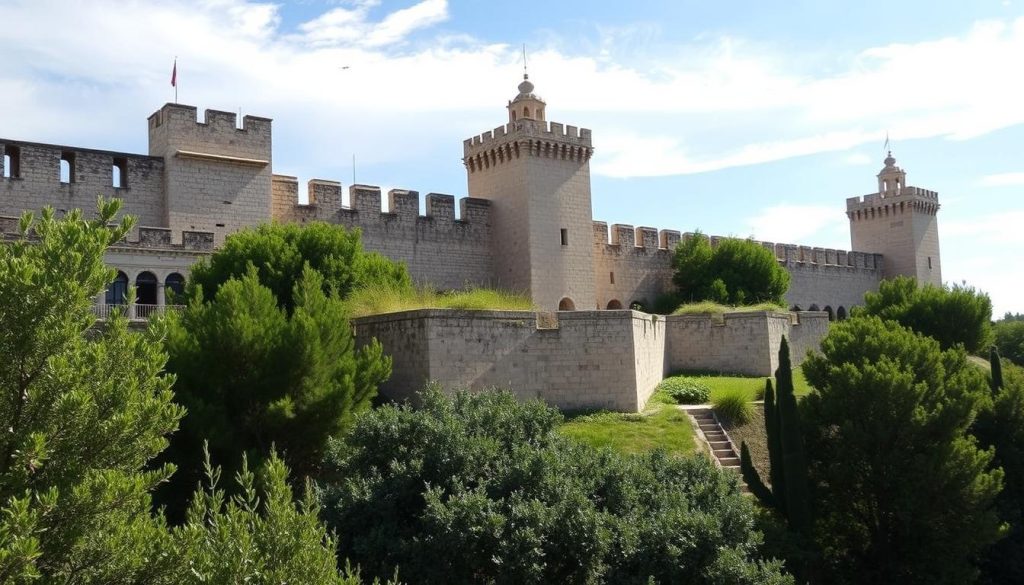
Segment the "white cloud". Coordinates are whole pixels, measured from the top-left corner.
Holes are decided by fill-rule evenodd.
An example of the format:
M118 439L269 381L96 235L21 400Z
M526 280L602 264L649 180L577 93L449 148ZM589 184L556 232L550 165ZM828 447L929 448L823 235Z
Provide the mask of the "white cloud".
M981 178L979 182L981 186L991 187L1006 186L1019 186L1024 185L1024 172L1010 172L987 175Z
M782 204L763 209L756 216L748 217L745 222L754 238L758 240L779 243L789 243L813 241L819 245L845 249L848 245L848 221L845 215L837 210L834 205L790 205Z
M1004 212L988 214L964 219L955 217L943 220L941 224L941 232L944 239L953 238L966 243L973 243L967 248L972 248L980 244L996 246L1013 245L1017 246L1024 245L1024 230L1020 230L1024 222L1024 211L1004 211Z
M302 24L299 28L305 33L300 39L316 47L352 44L368 47L381 47L397 43L414 31L434 25L448 18L447 0L424 0L412 6L389 13L380 22L370 22L369 17L369 10L380 4L379 0L357 0L351 8L335 8L312 20Z
M854 152L844 156L842 159L842 163L852 166L862 166L871 164L877 161L863 152Z

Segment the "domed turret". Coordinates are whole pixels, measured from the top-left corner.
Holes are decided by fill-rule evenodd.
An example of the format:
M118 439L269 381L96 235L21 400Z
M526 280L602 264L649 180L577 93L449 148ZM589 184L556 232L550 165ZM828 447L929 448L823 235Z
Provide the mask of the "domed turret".
M519 94L512 100L510 100L507 107L509 111L509 122L515 122L519 120L545 121L545 115L546 103L540 97L533 93L535 88L533 83L529 80L528 74L524 73L523 80L518 86Z
M879 193L884 197L897 195L901 194L906 185L906 173L896 165L896 159L892 156L892 152L888 151L887 157L883 161L885 166L878 174Z

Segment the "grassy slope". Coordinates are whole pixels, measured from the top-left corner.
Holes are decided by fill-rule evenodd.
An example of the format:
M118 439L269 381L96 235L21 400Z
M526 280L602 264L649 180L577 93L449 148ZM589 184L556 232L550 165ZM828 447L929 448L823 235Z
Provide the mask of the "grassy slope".
M712 401L718 396L735 391L742 391L746 393L751 401L755 400L759 392L763 392L766 377L729 376L723 375L689 374L684 373L680 374L694 377L708 385L711 389L711 397ZM799 396L808 394L811 389L804 376L801 368L797 367L794 371L794 393Z
M681 410L668 403L668 398L657 392L651 399L643 413L615 413L605 412L567 416L567 421L559 430L565 435L596 447L609 447L617 451L628 453L637 453L649 451L659 447L679 456L692 453L695 447L693 430L686 414Z
M428 288L422 288L399 291L385 287L370 287L354 291L346 301L352 316L356 317L426 308L440 308L474 310L534 310L533 304L527 296L498 290L481 288L459 291L441 293Z

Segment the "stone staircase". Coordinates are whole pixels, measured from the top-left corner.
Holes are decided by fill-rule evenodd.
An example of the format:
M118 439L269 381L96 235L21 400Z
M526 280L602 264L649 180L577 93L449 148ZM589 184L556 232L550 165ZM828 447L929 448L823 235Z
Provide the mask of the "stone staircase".
M731 440L719 423L712 409L706 406L686 408L686 410L698 429L698 438L702 438L708 446L713 457L723 469L729 469L740 475L740 460L737 447L733 445ZM750 493L745 483L741 483L743 493Z

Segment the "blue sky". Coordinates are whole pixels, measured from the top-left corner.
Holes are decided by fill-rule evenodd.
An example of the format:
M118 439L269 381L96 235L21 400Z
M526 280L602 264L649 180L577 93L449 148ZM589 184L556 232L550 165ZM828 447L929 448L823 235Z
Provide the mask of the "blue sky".
M506 122L505 108L521 76L520 45L529 46L531 79L548 103L548 119L593 129L596 151L592 166L595 220L841 248L850 246L844 199L874 191L887 131L910 184L939 191L944 280L968 283L992 294L997 316L1006 311L1024 312L1024 272L1018 267L1024 246L1024 75L1024 1L785 2L490 2L457 0L252 2L242 0L122 1L0 0L0 93L3 97L0 136L133 152L146 152L146 116L174 97L169 82L171 63L178 58L181 103L274 117L274 172L351 183L353 153L359 182L465 196L461 140Z

